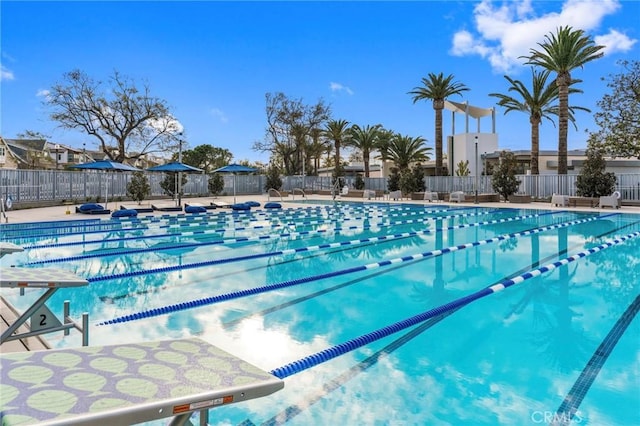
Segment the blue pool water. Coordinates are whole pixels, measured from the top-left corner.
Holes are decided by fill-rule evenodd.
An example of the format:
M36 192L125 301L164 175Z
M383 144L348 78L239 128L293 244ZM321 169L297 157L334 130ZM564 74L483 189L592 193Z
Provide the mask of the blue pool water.
M330 204L267 212L262 210L239 214L224 213L117 220L76 221L2 226L2 239L27 247L25 252L3 257L1 266L58 267L70 270L92 282L87 288L59 291L47 305L59 313L64 300L71 299L72 317L89 311L91 345L197 336L268 371L285 375L285 389L266 398L210 410L210 424L279 424L304 425L365 424L494 425L559 424L640 425L640 321L634 317L640 304L640 216L607 211L584 212L450 207L444 204L424 205L361 203ZM28 290L24 297L4 288L2 294L20 309L25 309L41 292ZM46 338L56 346L80 345L79 336L73 333L63 339L55 334ZM346 353L330 358L328 348ZM248 289L254 294L242 297L237 291ZM402 322L418 316L415 323Z

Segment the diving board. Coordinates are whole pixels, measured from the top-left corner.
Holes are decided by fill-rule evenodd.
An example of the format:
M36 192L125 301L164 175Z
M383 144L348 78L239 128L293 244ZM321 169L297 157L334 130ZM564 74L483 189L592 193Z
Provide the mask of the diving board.
M4 255L23 251L24 250L22 247L12 243L8 242L0 242L0 257L3 257Z
M58 425L129 425L175 416L171 424L185 424L193 412L199 411L201 416L207 415L208 409L270 395L284 387L283 381L251 364L197 338L175 340L4 354L0 356L0 381L3 395L2 400L3 425L37 424Z
M56 331L64 331L68 335L68 329L75 327L83 333L83 345L88 344L87 328L88 320L87 314L83 314L83 325L78 325L68 317L68 305L65 304L64 324L46 307L45 302L60 288L87 286L88 281L67 270L56 268L35 268L5 267L0 274L0 288L42 288L47 290L0 335L0 344L9 341ZM31 318L31 332L17 334L12 334L24 323Z

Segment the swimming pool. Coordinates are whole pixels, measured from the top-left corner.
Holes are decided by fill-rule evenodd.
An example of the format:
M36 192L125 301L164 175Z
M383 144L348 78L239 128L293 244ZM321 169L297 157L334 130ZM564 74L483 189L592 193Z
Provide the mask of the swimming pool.
M624 425L640 424L639 321L633 317L637 311L640 274L640 216L607 211L584 212L452 207L442 204L339 203L268 212L151 217L129 220L74 221L2 226L2 239L25 246L25 252L3 257L1 265L52 266L69 269L92 282L87 288L59 291L48 304L55 311L69 298L73 317L90 312L92 345L197 336L285 379L285 389L269 397L209 411L211 424L487 424L561 424L573 414L573 424ZM40 293L36 291L21 296L2 290L15 306L25 309ZM47 337L55 346L79 345L79 337L73 333L64 339ZM528 273L548 266L551 271Z

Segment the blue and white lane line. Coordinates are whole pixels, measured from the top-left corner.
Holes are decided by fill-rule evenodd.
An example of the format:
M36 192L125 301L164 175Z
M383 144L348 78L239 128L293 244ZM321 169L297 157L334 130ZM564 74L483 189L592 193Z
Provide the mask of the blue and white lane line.
M507 288L543 274L552 271L557 268L624 242L640 235L639 231L610 241L560 260L529 271L525 273L486 288L419 314L329 348L270 371L271 374L281 379L285 378L337 357L402 330L469 304L481 298L501 291Z
M230 238L204 243L187 243L175 245L170 248L181 248L190 247L194 244L205 245L230 244L263 240L304 236L312 236L318 234L340 233L347 230L352 231L363 231L376 227L381 228L399 225L416 224L421 224L439 219L447 219L486 215L493 211L483 211L450 215L437 218L431 218L411 219L378 224L374 225L339 227L332 229L322 229L247 237ZM228 229L222 228L220 229L210 229L173 232L144 236L125 237L109 239L109 242L156 239L176 236L181 237L192 237L225 233ZM24 246L24 250L31 250L45 248L74 246L79 245L86 246L92 244L104 244L104 239L91 240L56 243L49 243ZM274 225L257 226L232 229L228 231L274 230L286 229L288 224ZM563 213L559 211L550 211L531 216L533 217ZM150 249L128 249L127 254L138 253ZM153 247L152 251L161 250ZM518 216L514 218L524 218ZM116 254L112 250L111 254Z
M104 325L120 323L152 317L240 298L268 292L321 280L349 274L427 258L434 257L453 252L512 238L540 233L548 230L562 228L580 223L596 220L597 218L593 217L561 224L551 225L521 232L500 235L492 238L474 242L425 252L353 267L312 276L305 277L259 287L241 290L219 295L166 306L119 317L98 323L97 325ZM107 279L122 278L133 276L144 275L148 271L138 271L131 273L119 274L107 277ZM186 265L189 269L208 265L218 261L208 261ZM179 269L175 267L159 268L158 272L166 272ZM104 277L93 277L86 280L90 282L104 279ZM182 270L184 265L179 265Z
M94 282L125 278L131 276L137 276L168 272L176 270L192 269L198 267L212 266L216 265L276 256L281 255L290 255L298 253L309 252L380 242L384 241L388 241L450 230L460 229L499 223L503 223L536 217L538 215L530 215L521 217L500 219L477 223L457 225L449 227L433 230L414 231L397 234L360 239L331 243L326 243L314 246L310 246L262 253L256 253L228 258L216 259L204 262L190 263L174 266L163 267L113 275L101 276L89 278L89 282ZM95 254L81 255L67 258L67 261L84 259L87 256L95 256ZM576 223L582 223L598 219L598 217L592 217L576 221ZM41 263L51 263L52 259L35 261ZM262 239L266 239L269 235L265 235ZM130 250L127 254L133 253Z

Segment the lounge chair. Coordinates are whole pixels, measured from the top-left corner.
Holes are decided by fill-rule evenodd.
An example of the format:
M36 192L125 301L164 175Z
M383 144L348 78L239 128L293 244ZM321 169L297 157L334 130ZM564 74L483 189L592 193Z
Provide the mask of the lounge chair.
M103 206L99 204L93 203L86 203L76 207L75 209L76 213L87 214L111 214L111 210L107 209Z
M370 200L373 198L374 200L376 197L376 192L373 190L364 190L363 193L363 198Z
M193 202L191 203L185 203L185 208L188 207L201 207L207 210L215 210L217 207L214 205L209 204L209 205L202 204L202 203Z
M165 212L171 211L175 212L176 211L182 211L182 207L173 205L174 204L152 204L152 207L154 211L167 211Z
M452 202L464 202L465 200L465 196L464 192L460 191L455 191L451 193L450 192L449 201Z
M621 195L619 191L615 191L614 193L608 196L600 196L599 201L599 208L602 208L606 206L609 206L613 208L618 209L620 206L620 201Z
M232 205L229 203L222 201L213 201L209 204L216 207L217 208L231 208Z

